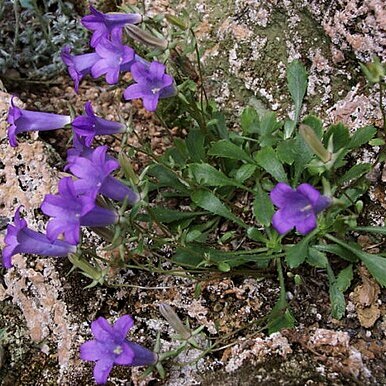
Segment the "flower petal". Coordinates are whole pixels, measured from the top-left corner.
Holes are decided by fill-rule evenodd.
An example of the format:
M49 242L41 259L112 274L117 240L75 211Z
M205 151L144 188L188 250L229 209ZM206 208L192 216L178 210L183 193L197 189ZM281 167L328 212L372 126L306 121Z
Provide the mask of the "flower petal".
M272 225L276 231L280 234L284 234L288 232L294 227L293 223L288 221L288 219L284 216L283 215L283 211L280 209L273 215L272 220Z
M80 346L80 357L82 360L93 361L99 360L104 358L106 355L106 348L102 343L95 340L91 340L84 343Z
M111 359L106 360L100 359L102 360L97 361L94 368L93 372L94 378L97 384L102 384L106 383L109 375L112 369L114 363Z
M316 228L317 224L316 217L314 213L313 212L309 212L307 216L305 216L301 222L296 223L296 229L299 233L303 235L307 234Z
M279 182L272 190L270 193L270 198L273 204L280 208L284 207L287 205L288 199L288 195L292 195L295 191L287 184L282 182Z
M121 354L120 354L114 359L114 363L118 364L119 365L132 365L135 355L134 351L132 349L127 342L123 342L120 346L122 350Z
M115 333L123 339L125 339L126 336L131 327L134 325L134 321L132 317L129 315L124 315L119 318L118 318L114 324L113 328Z

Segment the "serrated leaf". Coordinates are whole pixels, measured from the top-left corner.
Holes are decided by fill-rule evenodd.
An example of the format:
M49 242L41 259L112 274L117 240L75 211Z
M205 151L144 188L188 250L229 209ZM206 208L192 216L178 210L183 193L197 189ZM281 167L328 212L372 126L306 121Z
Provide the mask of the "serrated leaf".
M290 247L286 250L286 261L290 268L295 268L297 267L305 261L308 255L308 245L310 240L310 236L305 236L301 241L294 245Z
M265 226L269 226L271 222L272 217L274 213L274 208L269 196L267 192L265 192L261 187L259 183L256 188L257 192L254 200L253 207L253 211L256 218L259 223Z
M240 226L247 229L249 227L237 217L221 202L219 198L218 198L211 192L203 190L198 190L191 193L191 197L193 202L198 206L216 215L218 215L228 219L234 222Z
M294 175L293 184L297 184L300 177L306 166L311 160L313 156L312 152L300 134L297 134L294 143Z
M373 138L377 131L377 129L373 126L365 126L365 127L357 129L355 133L352 136L347 146L347 148L352 149L357 148L367 143Z
M254 161L242 148L227 140L220 140L212 145L208 152L209 155L214 155L219 156L224 158L228 158L238 160L243 160L249 163L253 163Z
M201 185L222 187L223 186L231 186L240 187L240 184L236 181L233 180L220 171L216 169L212 166L208 164L202 164L196 163L188 165L188 168L192 174L195 180Z
M241 115L241 119L240 122L243 132L243 133L248 134L258 133L259 129L259 116L255 109L253 107L247 106L243 111Z
M328 238L340 245L351 252L361 260L365 265L368 270L381 286L386 287L386 258L378 255L368 253L361 250L353 247L346 243L330 235Z
M239 183L243 183L253 175L257 168L257 166L252 164L243 164L237 171L235 177L235 178Z
M155 207L150 209L156 220L162 223L170 223L187 219L198 216L199 215L205 214L207 212L183 212L176 210L160 207Z
M336 152L340 149L346 147L348 142L350 141L350 137L349 132L347 127L341 123L338 123L338 124L330 126L325 136L324 137L324 143L327 147L330 137L333 136L333 151Z
M335 276L329 264L327 266L327 271L329 283L329 291L331 306L331 314L333 318L337 319L341 319L344 315L346 307L346 303L345 301L343 292L339 288L336 281Z
M199 162L205 160L205 147L204 149L205 138L204 134L200 130L196 128L191 128L185 140L187 149L191 158L193 162Z
M359 178L370 171L372 167L372 165L368 163L363 163L355 165L346 172L343 176L338 179L337 184L341 185L346 182Z
M307 263L314 267L319 268L326 268L328 263L328 260L324 252L319 251L313 247L309 247L308 252L308 254L306 258Z
M316 245L314 246L317 250L333 254L340 257L345 260L350 261L348 262L353 262L357 261L357 258L351 253L346 249L339 245L333 244L325 244L321 245Z
M284 170L283 166L279 160L275 151L272 147L265 147L257 152L255 155L255 160L258 164L260 166L271 175L279 182L287 182L287 176Z
M338 289L344 293L350 286L353 278L353 272L352 265L348 266L342 270L341 270L336 279L336 284Z
M255 241L264 243L267 241L265 237L263 235L258 229L254 227L251 227L247 229L247 234L250 239Z
M365 227L367 226L363 227L357 227L353 228L353 230L358 231L362 231L366 232L375 233L386 235L386 227L372 226Z
M259 130L260 138L259 136L260 145L261 147L270 146L274 145L278 141L278 137L273 134L279 128L281 124L277 121L276 117L276 113L272 112L268 112L264 114L260 121Z
M292 165L295 159L295 150L294 152L295 144L295 139L288 139L278 143L276 150L277 155L280 161L289 165Z
M288 65L287 70L287 78L288 88L294 103L295 107L295 125L298 121L298 120L302 104L307 88L307 83L308 79L306 70L300 61L294 60Z

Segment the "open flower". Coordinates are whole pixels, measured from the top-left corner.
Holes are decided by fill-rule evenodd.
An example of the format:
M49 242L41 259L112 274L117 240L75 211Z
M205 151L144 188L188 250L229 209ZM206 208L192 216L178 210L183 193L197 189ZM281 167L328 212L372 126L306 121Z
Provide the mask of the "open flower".
M99 43L95 48L96 53L100 56L100 59L95 63L91 69L91 73L94 78L97 78L102 75L106 74L105 78L107 83L114 84L118 82L120 71L129 71L134 62L135 54L133 49L124 45L118 40L115 38L111 40L101 39Z
M101 194L114 200L123 201L127 197L128 202L132 204L138 201L138 195L124 184L112 176L111 173L119 167L119 163L113 158L107 156L107 146L100 146L95 149L90 154L85 157L77 156L68 156L66 169L70 169L71 173L78 177L78 180L74 181L75 188L78 194L83 194L88 192L97 187L100 194Z
M64 177L59 182L59 193L55 195L50 194L46 195L41 206L43 213L49 216L54 217L48 222L47 229L47 237L51 240L55 239L63 232L65 240L72 244L78 244L80 236L80 226L103 227L116 223L118 219L118 214L114 211L100 207L95 205L95 198L97 191L96 187L86 195L78 195L74 186L74 183L71 177Z
M61 53L61 57L63 61L66 65L69 73L74 82L74 88L77 93L78 91L79 85L84 76L91 74L91 69L97 62L101 60L101 57L95 52L91 53L76 55L71 55L71 50L67 46L62 49Z
M95 339L82 344L80 348L80 356L82 360L91 361L96 361L93 374L97 384L102 384L106 383L110 372L114 365L140 366L153 365L157 360L156 354L138 344L128 341L126 338L127 333L134 323L130 315L122 315L112 326L105 318L101 317L92 322L91 329Z
M280 181L270 193L270 198L273 204L280 208L274 215L272 219L272 226L282 235L295 227L298 232L304 235L316 228L317 224L317 214L329 206L331 202L330 198L322 195L312 186L306 183L300 184L296 190L284 183Z
M85 137L85 145L90 146L96 134L97 135L109 135L117 133L121 133L125 132L126 128L124 124L104 119L96 116L91 105L91 102L87 102L85 105L85 109L86 115L81 116L77 117L73 120L72 125L73 129L77 135L81 137Z
M124 98L127 100L142 98L144 106L148 111L155 111L157 107L159 99L174 96L177 92L174 82L173 77L165 73L165 66L161 63L154 61L150 65L146 65L143 61L136 61L131 67L132 78L138 83L129 86L124 92Z
M93 32L94 30L90 43L92 47L96 47L100 43L101 39L105 38L109 39L113 33L117 36L121 36L124 25L129 24L136 24L142 22L142 17L140 14L132 13L124 14L126 13L109 13L105 14L95 9L94 7L90 6L90 10L91 14L84 16L81 20L82 25Z
M7 121L10 124L8 128L8 136L9 142L12 147L17 147L17 142L16 135L22 132L33 131L42 131L55 130L63 127L71 122L71 117L67 115L62 115L50 113L26 110L16 107L13 102L14 96L11 99L11 105L9 108Z
M8 224L7 231L4 240L6 245L2 252L2 260L4 268L8 268L12 267L12 256L18 253L27 253L45 256L55 256L60 257L65 256L76 251L76 247L62 240L56 240L52 241L48 239L46 235L29 229L25 220L20 217L20 207L15 211L14 224Z

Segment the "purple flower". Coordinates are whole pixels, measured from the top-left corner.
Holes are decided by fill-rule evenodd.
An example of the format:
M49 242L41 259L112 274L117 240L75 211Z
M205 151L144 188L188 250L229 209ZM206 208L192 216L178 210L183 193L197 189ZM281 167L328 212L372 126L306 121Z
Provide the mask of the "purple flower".
M122 30L125 24L136 24L142 22L142 16L139 14L131 13L127 14L121 13L112 13L104 14L95 9L94 7L90 6L90 10L91 14L86 16L81 19L83 26L92 31L94 31L90 43L92 47L96 47L99 43L101 39L105 38L109 39L113 33L116 33L118 37L122 34Z
M114 200L121 201L127 198L128 202L132 204L138 201L138 195L127 186L110 175L113 171L119 167L119 163L113 158L107 156L107 146L99 146L88 155L86 157L76 156L72 156L68 157L68 164L65 166L79 179L73 182L78 194L84 194L98 187L99 193Z
M317 224L317 214L329 206L331 202L330 198L322 195L313 187L306 183L300 184L296 190L284 183L280 181L270 193L270 197L273 204L280 208L274 215L272 219L272 226L282 235L295 227L298 232L304 235L316 228Z
M86 195L78 195L71 177L64 177L59 182L59 193L55 195L50 194L46 195L41 206L43 213L49 216L54 217L48 222L47 229L47 237L51 240L55 239L63 232L65 240L74 245L78 244L80 236L80 226L103 227L116 223L118 219L118 214L114 211L100 207L95 205L95 198L97 191L96 187Z
M101 39L97 46L95 48L96 53L100 56L100 59L95 63L91 69L91 73L94 78L97 78L102 75L106 74L106 82L110 84L114 84L118 82L120 71L129 71L134 61L135 54L133 49L124 45L116 39L109 40L105 39Z
M74 119L72 125L74 132L81 137L85 137L85 145L90 146L96 134L97 135L109 135L117 133L123 133L126 129L125 125L121 123L116 122L97 117L94 113L93 109L90 102L87 102L85 105L86 116L80 116Z
M51 241L43 234L29 229L25 220L20 217L20 206L15 213L13 225L9 224L7 228L7 232L4 239L6 245L2 252L2 260L4 268L8 268L12 267L12 256L18 253L27 253L45 256L65 256L76 251L76 247L62 240L57 240Z
M90 53L78 55L71 55L71 51L69 47L64 47L61 52L61 57L63 61L66 65L68 69L70 75L74 82L74 88L76 92L78 92L79 84L83 77L91 73L91 69L96 63L102 59L97 53Z
M157 107L158 101L161 98L167 98L176 95L177 90L176 89L173 78L169 75L165 74L165 65L155 61L148 65L144 64L142 61L138 61L131 66L132 77L137 83L130 86L124 91L124 98L127 100L142 98L144 106L148 111L155 111Z
M113 326L105 318L101 317L92 322L91 329L95 339L82 344L80 348L80 356L82 360L91 361L96 361L93 374L97 384L102 384L106 383L111 370L114 365L143 366L155 364L157 360L156 354L138 344L128 341L126 338L127 333L134 323L130 315L124 315L117 319Z
M10 125L8 128L8 138L11 146L16 148L17 144L16 135L22 132L31 131L45 131L58 129L63 127L71 122L71 117L67 115L62 115L21 109L14 105L13 98L12 96L11 101L11 105L9 108L7 121Z

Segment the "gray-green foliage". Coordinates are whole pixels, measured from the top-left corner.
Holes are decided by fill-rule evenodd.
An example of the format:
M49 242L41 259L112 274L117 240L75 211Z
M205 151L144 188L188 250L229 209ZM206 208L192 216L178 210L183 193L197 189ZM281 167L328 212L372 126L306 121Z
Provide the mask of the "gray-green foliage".
M2 32L0 36L0 76L33 79L42 79L51 77L58 73L63 67L60 57L60 52L63 46L67 44L79 51L87 44L86 31L79 22L79 16L74 9L73 4L59 0L45 0L37 5L36 0L11 1L5 0L2 9L2 17L0 17L0 28ZM9 72L10 68L16 70L20 74Z

